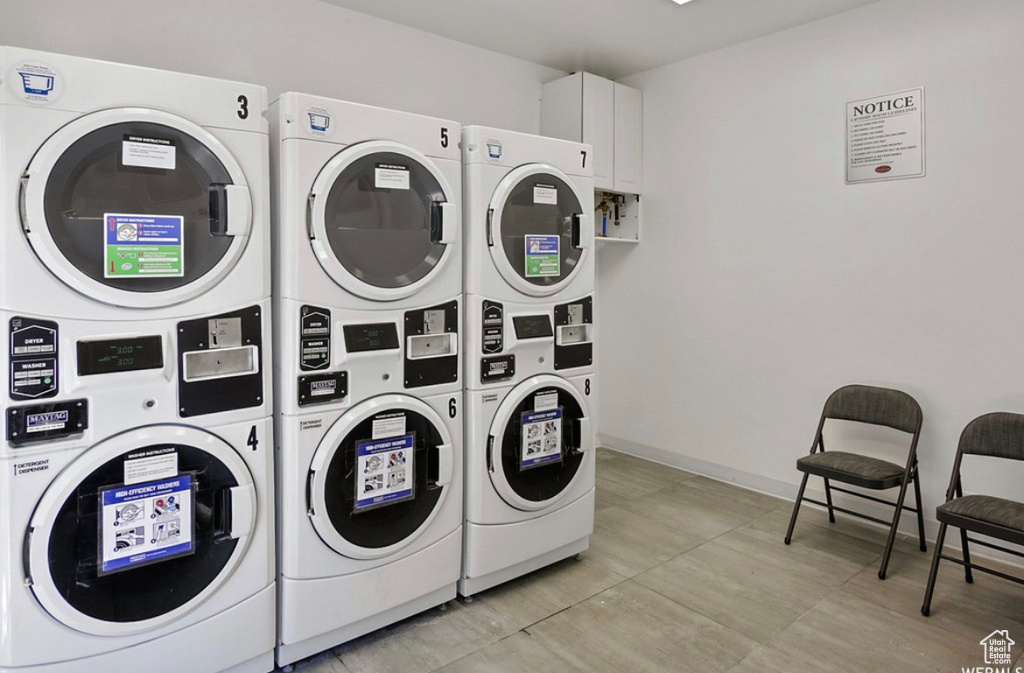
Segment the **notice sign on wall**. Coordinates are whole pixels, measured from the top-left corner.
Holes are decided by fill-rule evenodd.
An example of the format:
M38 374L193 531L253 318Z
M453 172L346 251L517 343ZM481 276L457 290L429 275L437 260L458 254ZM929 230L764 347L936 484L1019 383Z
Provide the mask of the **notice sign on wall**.
M924 95L923 87L847 103L847 184L925 176Z

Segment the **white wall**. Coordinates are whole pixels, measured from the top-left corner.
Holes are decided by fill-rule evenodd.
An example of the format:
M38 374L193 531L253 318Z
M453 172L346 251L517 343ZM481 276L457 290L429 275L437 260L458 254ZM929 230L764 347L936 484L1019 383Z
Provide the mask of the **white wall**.
M1018 0L887 0L849 13L642 73L623 81L643 90L645 200L642 244L601 248L598 259L602 388L600 430L605 443L790 496L800 478L793 461L808 451L824 398L843 383L860 382L901 388L916 397L924 409L925 425L920 452L927 512L942 501L961 428L976 415L994 410L1024 411L1024 164L1023 3ZM845 186L845 102L918 86L926 87L927 178ZM1020 478L991 467L966 484L1021 496Z
M464 44L314 0L87 0L4 0L0 20L0 43L258 83L270 88L271 99L282 91L293 90L449 118L464 124L484 124L533 133L539 129L539 84L565 73Z

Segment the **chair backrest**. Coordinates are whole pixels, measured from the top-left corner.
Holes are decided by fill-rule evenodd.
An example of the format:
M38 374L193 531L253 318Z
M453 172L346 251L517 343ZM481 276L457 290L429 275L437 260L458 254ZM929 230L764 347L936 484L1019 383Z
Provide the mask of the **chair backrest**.
M962 432L959 444L959 451L964 454L988 456L1020 460L1024 460L1024 415L1006 412L995 412L982 415L970 422Z
M915 399L906 393L897 390L864 385L847 385L833 392L826 402L822 415L823 419L838 419L885 426L913 434L919 433L922 422L922 409Z

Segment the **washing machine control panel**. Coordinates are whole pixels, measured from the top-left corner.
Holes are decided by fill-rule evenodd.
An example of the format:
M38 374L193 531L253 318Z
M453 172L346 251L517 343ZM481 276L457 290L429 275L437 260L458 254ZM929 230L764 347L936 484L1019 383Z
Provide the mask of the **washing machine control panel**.
M331 356L331 313L328 309L305 305L301 307L300 330L300 370L305 371L323 370L329 367Z
M343 332L347 353L356 353L383 350L394 350L400 347L396 323L369 323L367 324L352 324L343 326Z
M164 350L162 337L158 335L102 340L77 341L77 370L79 376L84 376L151 369L162 369L164 365Z
M12 317L9 324L9 348L10 352L9 395L13 400L32 400L53 397L58 394L59 371L58 344L59 330L57 322L20 316Z

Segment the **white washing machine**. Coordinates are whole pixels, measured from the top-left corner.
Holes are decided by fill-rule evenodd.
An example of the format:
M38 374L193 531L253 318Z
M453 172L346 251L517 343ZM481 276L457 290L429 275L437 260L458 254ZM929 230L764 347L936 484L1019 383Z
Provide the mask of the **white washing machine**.
M455 597L461 550L462 490L461 294L462 290L460 126L453 122L290 92L271 104L272 170L276 184L275 303L279 512L279 630L277 662L284 666Z
M275 608L269 354L269 291L266 96L263 87L12 48L0 48L0 308L7 346L0 350L0 371L4 371L4 440L0 452L0 671L67 673L121 669L126 661L145 661L148 670L259 673L272 669Z
M466 484L463 564L458 593L471 595L587 549L593 527L596 382L593 352L594 305L593 192L589 145L481 127L466 127L463 133L466 259L466 338L464 347L468 412L466 418Z

